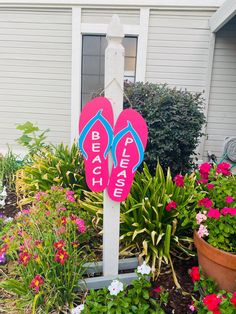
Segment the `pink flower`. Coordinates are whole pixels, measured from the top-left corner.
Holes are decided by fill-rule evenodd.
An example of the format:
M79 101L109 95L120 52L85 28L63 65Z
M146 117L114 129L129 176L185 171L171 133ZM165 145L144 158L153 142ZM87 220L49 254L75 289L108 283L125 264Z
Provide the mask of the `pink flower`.
M58 235L62 234L66 232L66 228L63 226L59 228L56 232L57 236Z
M234 200L235 199L231 196L226 196L225 201L227 203L232 203Z
M230 169L231 165L229 163L223 162L219 164L218 164L216 169L216 173L218 174L222 173L224 175L229 175L231 174Z
M197 233L198 233L199 237L201 238L205 236L208 236L209 234L209 233L206 226L205 226L201 224Z
M210 170L212 167L210 163L204 162L206 163L202 163L199 167L199 171L202 179L208 179L209 174Z
M180 174L179 174L175 176L174 181L176 185L176 186L180 187L184 187L184 177Z
M64 211L68 210L64 207L60 207L59 209L58 207L58 211Z
M165 210L169 212L173 209L176 209L177 205L178 204L174 201L172 200L167 204L165 209L167 209Z
M201 180L197 180L197 184L203 184L208 183L208 179L199 179Z
M211 199L207 198L202 198L204 199L199 200L198 205L200 206L204 206L205 208L209 208L213 206L213 203Z
M228 214L232 215L230 216L235 216L236 214L236 208L230 208L224 207L221 211L221 212L224 216Z
M207 216L210 218L218 219L221 215L220 211L217 209L212 208L208 211Z
M194 312L196 309L194 306L194 302L192 301L190 305L188 306L190 310L190 311Z
M78 219L75 220L75 222L78 228L78 230L80 233L84 233L86 232L86 228L85 223L83 219L78 218Z
M207 218L208 217L204 214L200 212L196 215L197 224L201 224L203 220L204 222Z
M210 182L207 186L207 188L208 190L213 189L215 185L211 183Z

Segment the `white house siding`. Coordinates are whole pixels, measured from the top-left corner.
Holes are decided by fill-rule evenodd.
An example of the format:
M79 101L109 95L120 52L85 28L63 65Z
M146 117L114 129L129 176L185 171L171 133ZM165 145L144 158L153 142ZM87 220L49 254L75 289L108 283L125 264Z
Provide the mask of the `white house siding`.
M71 62L71 27L71 10L28 9L16 10L11 9L7 10L1 9L0 12L0 152L6 150L6 143L13 145L16 149L15 140L19 134L14 127L18 123L23 123L28 120L36 123L42 129L48 128L51 130L49 134L48 139L54 143L64 142L69 144L70 134L70 116Z
M102 8L104 9L99 8L95 9L90 8L88 9L82 9L82 23L87 23L92 24L96 23L101 24L109 24L111 20L112 15L114 14L118 14L123 24L134 25L140 24L139 23L139 10L125 9L110 9Z
M208 149L219 158L222 156L224 139L228 136L236 136L236 16L218 32L216 34L216 38L212 77L208 113L207 138L205 144L205 152L204 154L206 157Z
M170 11L164 10L150 10L149 32L148 39L147 59L146 80L151 82L160 83L166 83L171 86L179 88L186 88L191 91L197 92L201 92L206 89L206 81L208 61L210 33L209 26L209 18L214 13L213 11L193 10L174 10Z

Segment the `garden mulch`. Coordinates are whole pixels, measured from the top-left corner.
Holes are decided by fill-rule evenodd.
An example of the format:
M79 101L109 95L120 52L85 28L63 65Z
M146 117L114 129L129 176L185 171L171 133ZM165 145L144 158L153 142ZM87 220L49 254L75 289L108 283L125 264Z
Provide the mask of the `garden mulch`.
M166 314L188 314L193 313L189 310L188 306L191 302L191 296L193 293L193 284L188 272L191 267L197 265L197 258L191 258L187 260L182 260L174 257L173 262L174 266L178 280L181 286L182 290L178 290L175 285L173 279L172 275L168 268L164 268L161 275L159 276L157 281L153 282L153 287L161 286L165 289L169 291L169 299L168 303L164 308ZM0 213L7 217L14 217L18 211L16 201L17 200L15 192L8 191L8 194L5 207L0 209ZM0 290L0 314L5 313L4 308L4 299L7 299L11 296ZM158 295L156 293L152 296L158 299ZM3 280L4 276L0 276L0 280ZM17 312L8 312L14 314ZM194 296L197 296L196 292Z
M0 216L1 214L7 217L14 217L15 215L19 210L17 207L17 197L15 192L13 191L7 191L6 205L2 208L0 208Z

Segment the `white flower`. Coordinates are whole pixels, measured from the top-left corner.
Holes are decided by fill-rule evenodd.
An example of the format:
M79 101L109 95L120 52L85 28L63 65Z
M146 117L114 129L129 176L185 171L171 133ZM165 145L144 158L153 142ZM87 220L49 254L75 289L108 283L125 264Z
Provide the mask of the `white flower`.
M80 314L84 309L84 304L81 304L79 305L75 308L71 310L71 314Z
M108 288L109 292L110 290L110 295L116 295L120 292L123 291L123 283L118 280L113 280L109 287Z
M0 196L4 198L5 199L7 195L6 189L5 185L1 194L0 192Z
M0 200L0 207L6 206L5 205L5 200L3 199L4 200Z
M13 218L11 217L9 217L5 219L4 222L5 224L13 221Z
M140 266L138 266L137 271L137 273L139 273L143 275L149 275L151 271L151 269L149 265L147 265L145 261L144 261L142 265Z

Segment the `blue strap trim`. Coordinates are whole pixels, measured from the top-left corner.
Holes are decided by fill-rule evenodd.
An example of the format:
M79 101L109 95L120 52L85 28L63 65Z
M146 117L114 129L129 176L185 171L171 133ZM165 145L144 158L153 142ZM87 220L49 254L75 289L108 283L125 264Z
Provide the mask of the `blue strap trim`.
M109 122L102 116L102 112L103 110L102 109L98 111L98 112L94 117L90 119L83 129L79 137L78 144L79 147L85 159L88 159L88 156L84 149L83 144L84 146L84 142L88 133L96 122L99 121L101 122L105 129L107 133L108 137L108 143L105 151L104 152L104 158L106 158L112 144L113 138L113 130Z
M113 141L111 152L112 152L112 156L114 165L114 168L116 168L118 163L117 160L116 152L117 146L119 142L125 134L126 135L129 131L133 137L138 150L139 156L139 160L137 164L133 167L132 172L135 172L139 166L142 162L144 157L144 148L141 140L138 134L134 128L133 127L130 121L127 121L127 127L122 130L119 132L118 132Z

